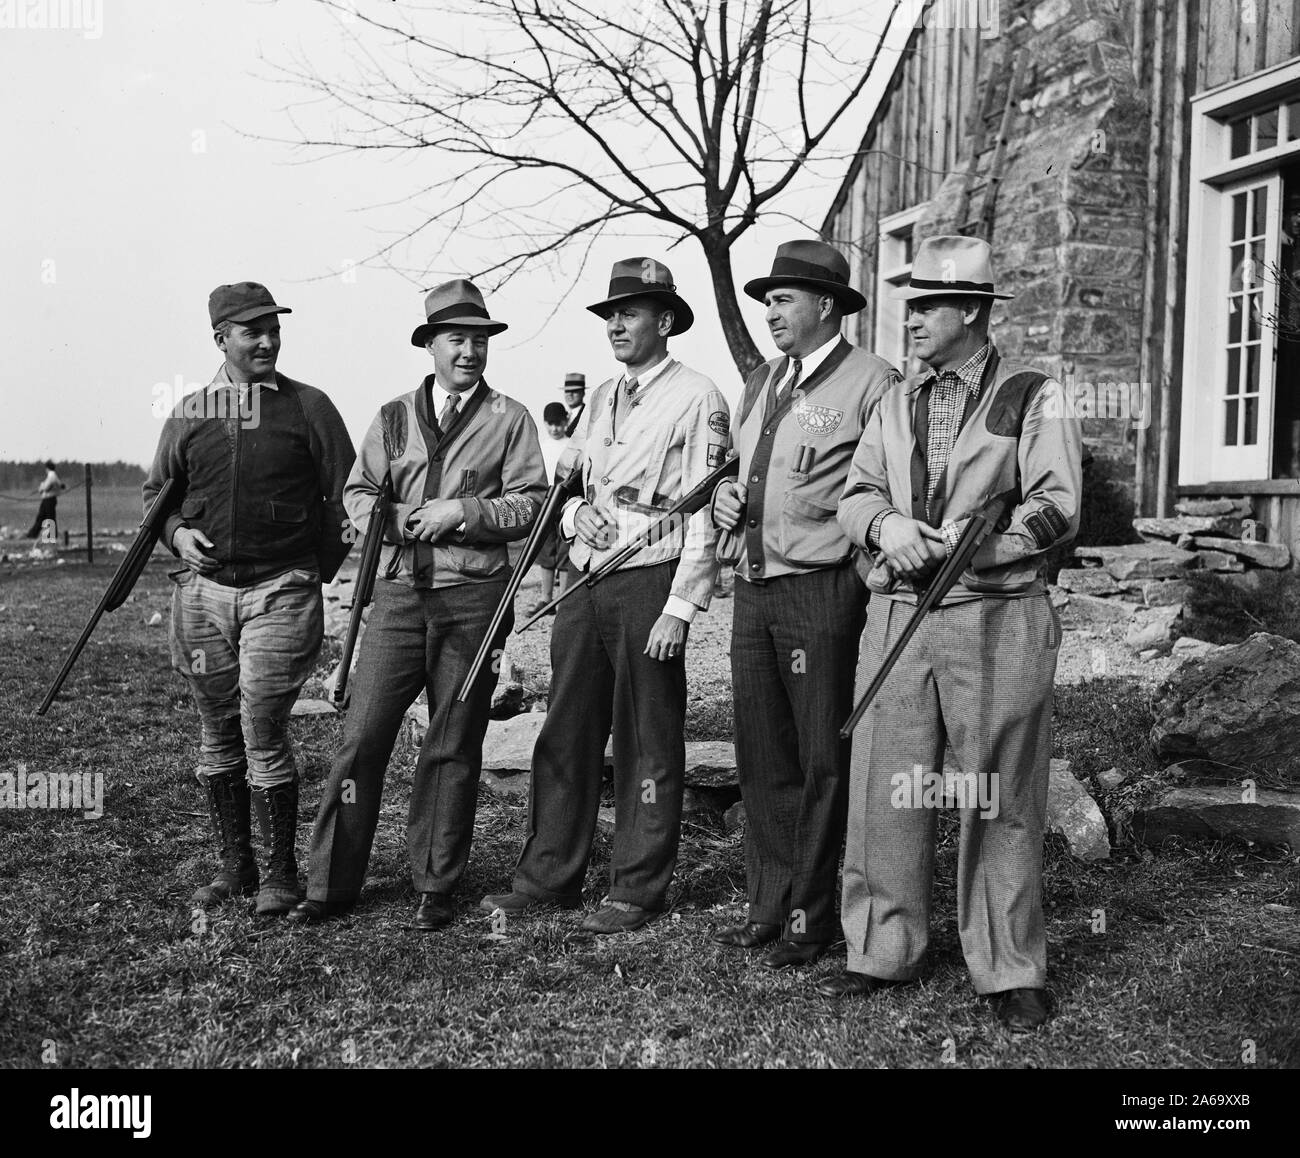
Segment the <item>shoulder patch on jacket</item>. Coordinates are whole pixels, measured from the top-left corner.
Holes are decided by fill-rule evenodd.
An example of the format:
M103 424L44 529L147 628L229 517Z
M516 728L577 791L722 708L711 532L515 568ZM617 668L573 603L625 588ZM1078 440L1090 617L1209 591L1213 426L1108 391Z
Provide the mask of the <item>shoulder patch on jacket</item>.
M1022 429L1025 414L1038 391L1048 379L1048 375L1035 371L1022 371L1009 377L999 386L987 412L986 425L988 432L995 435L1018 438Z
M1068 521L1062 512L1053 505L1047 504L1025 517L1025 524L1039 548L1046 549L1050 547L1064 536L1068 530Z
M381 411L381 420L385 450L390 462L396 460L402 456L406 449L408 432L408 423L406 406L400 399L385 403Z

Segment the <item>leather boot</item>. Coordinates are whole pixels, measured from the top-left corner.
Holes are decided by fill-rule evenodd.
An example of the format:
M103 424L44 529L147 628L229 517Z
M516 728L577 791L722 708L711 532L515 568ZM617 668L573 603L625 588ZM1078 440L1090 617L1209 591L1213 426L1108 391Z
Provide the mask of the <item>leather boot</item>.
M221 867L211 883L196 890L192 897L193 903L206 907L214 906L235 895L250 895L258 890L259 874L251 843L250 818L250 788L243 773L210 774L204 778L214 832L220 849Z
M297 778L291 781L267 788L253 787L252 794L255 806L269 833L269 852L261 885L257 895L255 914L262 916L286 915L301 898L295 852L299 792Z

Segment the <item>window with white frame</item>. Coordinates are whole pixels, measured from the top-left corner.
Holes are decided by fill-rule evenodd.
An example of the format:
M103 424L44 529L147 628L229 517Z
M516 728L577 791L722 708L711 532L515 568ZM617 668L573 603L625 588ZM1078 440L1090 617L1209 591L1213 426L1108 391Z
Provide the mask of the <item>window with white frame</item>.
M1300 477L1300 59L1193 98L1192 179L1189 219L1180 483L1249 482Z
M907 375L918 369L911 351L911 340L906 328L907 304L893 298L891 291L908 283L911 273L914 250L913 229L926 207L922 204L881 219L878 228L878 242L875 353Z

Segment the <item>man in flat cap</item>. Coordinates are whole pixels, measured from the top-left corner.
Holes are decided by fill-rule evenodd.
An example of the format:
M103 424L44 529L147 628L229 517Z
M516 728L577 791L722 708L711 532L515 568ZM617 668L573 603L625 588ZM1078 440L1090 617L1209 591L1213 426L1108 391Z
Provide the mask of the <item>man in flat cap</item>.
M360 894L374 836L387 764L404 714L421 690L427 690L429 722L414 773L406 840L412 881L421 898L411 927L425 932L452 921L455 891L469 858L481 760L497 666L486 664L464 705L455 700L510 577L507 543L527 536L547 488L535 424L523 405L487 385L488 338L508 328L488 315L482 295L471 282L459 278L434 288L425 299L426 322L414 331L410 341L433 356L434 370L413 390L385 404L369 427L343 496L357 530L385 536L387 563L375 586L374 601L360 653L343 740L325 784L312 836L307 897L290 917L303 923L321 920L350 909ZM386 477L391 478L393 501L384 527L368 527L370 511ZM507 614L490 646L499 649L514 619Z
M676 861L684 780L685 650L690 622L710 601L716 569L716 533L705 510L668 529L595 587L581 587L557 609L551 644L552 679L547 717L534 749L527 835L510 893L485 896L481 908L513 915L547 904L575 909L579 904L599 808L605 746L612 727L616 824L607 903L584 920L583 928L600 935L638 928L663 910ZM668 340L690 328L694 314L676 290L668 267L649 257L616 262L605 299L587 308L605 320L607 338L623 371L598 386L585 423L575 436L585 496L566 502L560 526L572 541L569 583L577 583L726 460L728 441L728 405L712 381L669 356Z
M210 323L224 362L205 392L182 399L165 422L143 493L146 511L169 478L183 496L166 521L162 539L186 566L174 574L171 647L173 665L190 683L203 727L197 776L205 784L222 863L212 882L194 893L194 902L208 907L235 895L257 893L256 913L269 916L287 913L299 898L295 846L299 780L287 733L290 711L315 662L323 638L322 582L331 581L351 546L344 524L343 487L356 455L342 419L326 394L275 371L281 342L279 315L287 312L260 283L245 282L217 287L209 298ZM261 820L270 857L260 878L251 843L250 802Z
M841 912L848 949L847 971L818 985L827 996L862 995L917 977L927 948L936 828L935 792L922 791L926 778L942 777L944 744L950 742L961 770L954 787L960 816L957 879L958 928L965 960L977 993L993 997L1000 1018L1014 1033L1031 1030L1046 1021L1046 946L1041 897L1042 840L1049 773L1052 686L1061 631L1043 580L1044 555L1077 531L1081 488L1082 435L1060 384L1042 372L1003 359L988 335L992 302L1010 296L995 289L989 245L974 237L938 236L921 243L907 285L896 294L908 303L907 325L916 355L927 368L883 397L855 454L837 519L846 534L875 558L867 583L874 594L863 644L860 684L870 680L908 622L932 572L952 553L971 516L995 495L1006 499L1006 511L949 594L925 618L853 734L848 833Z
M763 959L773 969L815 961L839 934L834 902L839 852L844 838L848 779L848 746L836 734L852 706L853 673L866 610L867 593L854 564L854 548L834 518L856 445L877 402L899 377L886 361L848 343L840 334L843 317L863 309L866 300L848 284L848 262L836 249L819 241L794 241L778 247L770 275L746 283L745 293L766 305L766 322L780 354L751 373L731 427L740 458L739 479L720 484L714 500L714 519L725 532L719 554L736 572L731 654L738 775L746 810L745 845L749 911L746 923L716 934L722 944L747 949L778 941Z

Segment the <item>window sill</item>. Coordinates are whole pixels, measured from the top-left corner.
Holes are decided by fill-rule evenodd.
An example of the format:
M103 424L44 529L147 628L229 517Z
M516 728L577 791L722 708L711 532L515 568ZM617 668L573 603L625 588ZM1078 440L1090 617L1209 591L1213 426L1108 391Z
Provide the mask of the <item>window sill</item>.
M1252 494L1263 495L1300 495L1300 479L1269 479L1253 481L1231 481L1179 486L1175 490L1179 496Z

